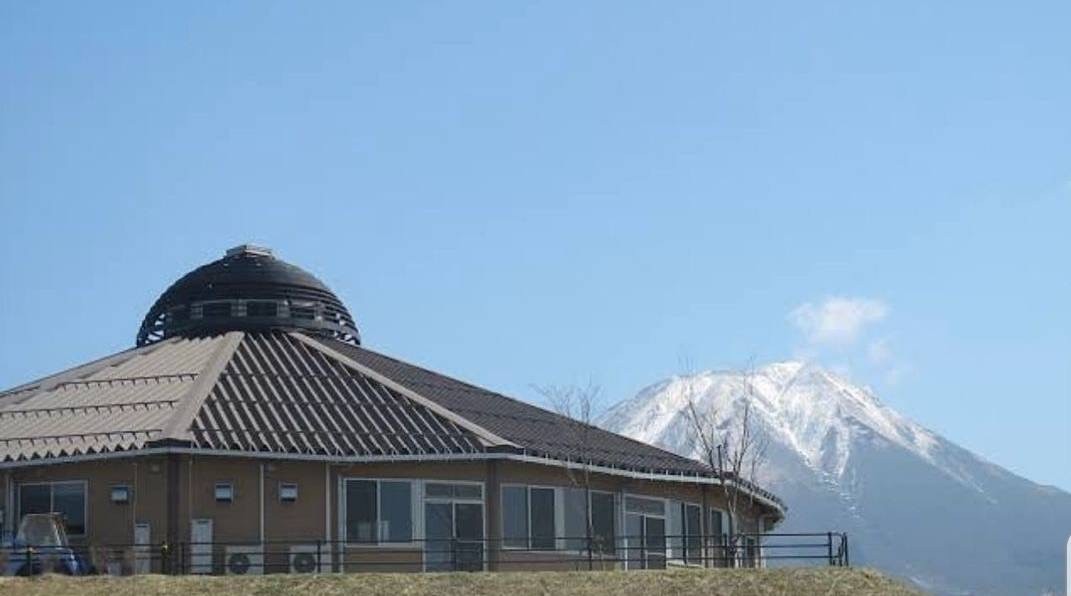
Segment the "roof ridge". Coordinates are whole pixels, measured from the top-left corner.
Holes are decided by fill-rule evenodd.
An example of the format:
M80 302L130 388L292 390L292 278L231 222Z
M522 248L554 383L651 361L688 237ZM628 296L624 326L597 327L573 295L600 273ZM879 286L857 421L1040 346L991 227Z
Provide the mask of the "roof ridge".
M191 424L218 380L222 372L245 337L243 331L232 331L224 334L219 345L195 380L192 385L178 401L176 411L161 432L160 439L188 441Z
M509 441L438 403L422 395L410 388L380 372L360 363L340 352L299 332L287 333L304 344L341 363L349 368L353 369L401 393L434 413L443 417L474 434L490 446L497 446L518 447L513 442Z

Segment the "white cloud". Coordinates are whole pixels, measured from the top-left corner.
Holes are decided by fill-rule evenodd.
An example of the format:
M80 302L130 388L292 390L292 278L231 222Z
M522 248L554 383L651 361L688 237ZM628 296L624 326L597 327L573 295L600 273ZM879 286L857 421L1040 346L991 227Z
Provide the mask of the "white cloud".
M802 303L789 314L789 319L805 336L810 344L847 345L854 344L867 326L882 320L887 316L889 310L886 304L880 300L860 298L840 297L830 297L817 304L810 302Z

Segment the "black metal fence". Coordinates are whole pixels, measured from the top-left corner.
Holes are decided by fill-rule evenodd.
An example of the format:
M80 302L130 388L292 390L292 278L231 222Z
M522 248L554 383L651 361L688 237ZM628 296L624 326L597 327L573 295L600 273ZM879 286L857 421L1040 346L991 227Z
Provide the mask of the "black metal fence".
M846 533L820 533L739 534L713 537L693 535L615 537L611 540L562 537L538 548L523 540L482 539L417 540L391 544L313 540L305 541L227 542L136 545L128 544L53 546L19 546L0 548L0 563L6 575L64 572L77 568L93 573L124 575L147 573L184 574L221 574L387 572L654 569L681 567L708 568L745 568L793 565L849 566L850 562L848 540Z

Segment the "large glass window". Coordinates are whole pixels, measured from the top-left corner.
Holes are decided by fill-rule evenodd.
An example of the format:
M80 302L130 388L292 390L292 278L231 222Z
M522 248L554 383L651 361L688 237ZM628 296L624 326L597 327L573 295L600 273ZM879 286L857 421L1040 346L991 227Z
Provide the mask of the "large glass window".
M701 533L701 509L699 505L684 503L681 504L682 512L684 540L684 549L683 558L686 563L698 564L702 562Z
M484 565L482 484L428 482L424 486L425 548L424 566L427 571L473 571L482 570Z
M65 482L33 483L19 485L19 517L35 513L59 513L64 520L68 535L84 535L86 530L86 483L79 481Z
M666 509L664 500L632 496L625 497L626 524L626 545L628 557L626 563L628 569L638 568L645 569L665 567L667 551L666 528Z
M508 548L554 549L556 538L556 522L555 489L551 488L516 486L507 486L502 488L503 504L503 532L504 546Z
M393 543L408 542L412 541L412 487L410 481L370 480L345 480L345 516L346 540L350 542L374 544L384 542Z
M585 550L587 542L587 516L588 510L585 490L580 488L570 488L564 489L564 509L566 548L573 550Z
M555 493L553 489L545 488L530 488L530 505L531 549L555 549L556 526L555 521Z
M711 509L709 518L710 522L708 530L709 542L712 547L710 554L714 565L719 566L728 566L732 563L729 559L729 551L725 548L727 541L726 535L728 526L725 513L716 509Z
M593 547L596 552L611 554L615 552L615 533L614 529L615 511L615 502L613 493L593 492L591 496L591 505L593 540Z
M503 543L506 548L527 548L529 535L528 516L528 492L526 487L520 486L509 486L503 488L502 495L503 521Z
M600 491L586 491L580 488L565 489L564 505L566 545L568 549L587 550L587 515L591 516L591 542L593 551L608 554L615 552L615 503L614 494ZM590 499L585 497L590 493Z

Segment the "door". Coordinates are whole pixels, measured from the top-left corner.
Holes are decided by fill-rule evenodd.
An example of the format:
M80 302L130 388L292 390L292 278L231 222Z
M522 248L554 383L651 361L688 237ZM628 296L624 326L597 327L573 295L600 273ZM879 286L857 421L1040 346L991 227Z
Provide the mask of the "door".
M481 571L483 567L483 504L467 503L455 503L455 544L456 552L455 559L458 571Z
M425 568L429 571L450 571L454 568L452 547L454 520L452 503L446 502L426 502L425 507Z
M645 568L650 569L664 569L666 566L666 537L665 530L666 524L665 519L653 517L644 517L644 548L646 556L645 561Z
M666 518L637 514L627 514L626 519L626 569L664 569L666 565Z
M144 574L151 573L151 531L150 524L146 522L143 522L134 524L134 574Z
M212 537L213 523L212 519L193 519L191 524L190 564L189 572L193 574L209 574L213 572L212 549Z
M483 539L483 504L477 503L442 501L426 501L425 506L425 570L430 571L478 571L483 569L484 558Z

